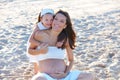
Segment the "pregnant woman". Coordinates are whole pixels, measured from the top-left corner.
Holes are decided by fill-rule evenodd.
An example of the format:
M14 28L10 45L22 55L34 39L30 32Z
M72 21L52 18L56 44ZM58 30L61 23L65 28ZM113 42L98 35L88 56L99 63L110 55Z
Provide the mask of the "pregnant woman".
M65 80L95 80L95 78L92 74L88 73L82 72L78 70L71 71L73 64L74 59L72 50L75 48L75 41L76 35L72 27L72 25L70 17L68 13L64 11L60 10L55 14L55 16L52 23L52 28L47 30L42 30L40 31L38 30L35 32L34 39L38 40L41 43L46 43L39 47L39 49L36 49L37 46L36 45L31 43L28 49L28 51L30 54L31 55L35 55L37 60L39 61L39 73L34 76L33 76L32 80ZM64 41L63 42L62 46L56 47L57 44L56 43L60 41ZM66 52L67 56L67 62L64 61L65 55Z

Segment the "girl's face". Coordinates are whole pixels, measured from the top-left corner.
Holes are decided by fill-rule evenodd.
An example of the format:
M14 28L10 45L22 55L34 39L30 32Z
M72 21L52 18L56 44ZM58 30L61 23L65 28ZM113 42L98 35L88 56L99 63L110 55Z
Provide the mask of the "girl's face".
M65 27L66 29L66 18L63 14L59 13L57 13L53 21L52 25L52 29L58 32L61 32Z
M51 14L46 14L42 16L41 21L43 25L47 28L50 28L52 24L53 19L53 15Z

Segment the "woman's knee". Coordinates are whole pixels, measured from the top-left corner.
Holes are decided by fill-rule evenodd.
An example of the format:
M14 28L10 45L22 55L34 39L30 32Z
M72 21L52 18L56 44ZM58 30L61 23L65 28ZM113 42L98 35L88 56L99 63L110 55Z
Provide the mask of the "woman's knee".
M80 73L79 78L78 76L78 80L96 80L96 78L94 74L88 73Z

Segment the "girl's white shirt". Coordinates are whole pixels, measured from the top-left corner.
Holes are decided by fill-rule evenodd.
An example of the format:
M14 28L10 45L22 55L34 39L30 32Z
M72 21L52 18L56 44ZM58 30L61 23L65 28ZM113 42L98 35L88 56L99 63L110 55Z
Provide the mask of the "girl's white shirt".
M37 25L40 30L42 30L49 29L47 28L40 22L38 22Z

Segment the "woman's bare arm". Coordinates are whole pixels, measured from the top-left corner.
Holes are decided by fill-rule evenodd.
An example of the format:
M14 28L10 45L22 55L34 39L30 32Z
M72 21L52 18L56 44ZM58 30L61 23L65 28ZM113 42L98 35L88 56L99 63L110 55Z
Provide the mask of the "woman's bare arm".
M66 47L67 55L68 59L68 63L66 67L65 73L69 73L73 66L74 60L73 52L72 49L71 49L69 44L67 40Z

